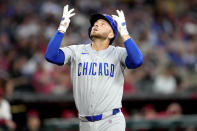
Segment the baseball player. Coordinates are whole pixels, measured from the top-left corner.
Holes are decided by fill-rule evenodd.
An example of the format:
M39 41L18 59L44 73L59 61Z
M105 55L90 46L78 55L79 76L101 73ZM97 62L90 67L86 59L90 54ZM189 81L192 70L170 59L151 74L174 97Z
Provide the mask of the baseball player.
M125 19L123 11L117 10L117 15L112 15L112 16L105 14L96 14L91 16L90 21L91 26L89 30L89 36L92 42L88 44L75 45L71 45L60 49L61 42L68 27L70 22L70 18L76 14L73 13L74 9L69 10L68 5L64 6L62 21L61 21L58 30L49 43L45 56L46 60L52 63L59 65L63 65L68 63L70 65L71 75L73 86L73 93L76 106L78 110L80 122L80 131L124 131L126 126L124 117L121 111L122 106L121 102L123 94L124 72L125 68L134 69L140 66L143 61L143 57L139 49L135 43L129 35L128 31L127 31ZM124 42L125 48L112 46L112 44L116 38L119 31L121 37Z

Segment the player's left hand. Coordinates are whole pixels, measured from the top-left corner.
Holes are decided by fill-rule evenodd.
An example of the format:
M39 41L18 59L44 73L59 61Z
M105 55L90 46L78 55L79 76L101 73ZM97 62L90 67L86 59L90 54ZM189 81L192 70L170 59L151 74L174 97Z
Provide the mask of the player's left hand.
M117 22L118 30L121 36L128 35L129 35L126 25L125 17L123 11L121 10L116 10L116 11L118 15L112 15L112 18Z

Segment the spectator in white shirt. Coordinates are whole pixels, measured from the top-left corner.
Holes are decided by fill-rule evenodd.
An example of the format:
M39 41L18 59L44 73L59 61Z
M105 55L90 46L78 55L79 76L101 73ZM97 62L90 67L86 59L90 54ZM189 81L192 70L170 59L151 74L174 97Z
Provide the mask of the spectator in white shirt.
M15 130L16 126L16 124L12 121L12 117L11 113L10 106L9 102L5 99L4 98L4 92L2 88L0 88L0 127L6 127L10 129L11 130Z
M172 70L170 69L173 69L169 66L167 67L166 67L162 73L157 75L155 79L154 86L154 91L158 93L166 94L170 94L175 92L176 90L176 81L173 75L172 74Z

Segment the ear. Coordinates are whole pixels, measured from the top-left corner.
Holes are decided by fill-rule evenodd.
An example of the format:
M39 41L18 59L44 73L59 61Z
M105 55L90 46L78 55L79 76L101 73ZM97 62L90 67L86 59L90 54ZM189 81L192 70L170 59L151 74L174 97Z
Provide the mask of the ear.
M108 37L111 41L112 38L114 38L114 33L112 32L110 32L108 36Z

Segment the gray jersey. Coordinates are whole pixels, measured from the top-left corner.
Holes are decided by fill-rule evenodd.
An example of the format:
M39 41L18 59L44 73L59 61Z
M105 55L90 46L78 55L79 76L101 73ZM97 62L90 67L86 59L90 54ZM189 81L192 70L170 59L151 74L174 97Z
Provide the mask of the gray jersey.
M123 90L124 77L125 61L127 54L126 49L121 47L115 47L110 45L107 49L99 51L94 51L91 46L91 43L86 45L73 45L61 48L65 55L65 59L64 64L70 63L71 75L73 86L73 91L75 103L80 115L94 115L109 111L113 109L122 107L121 100L122 100Z

